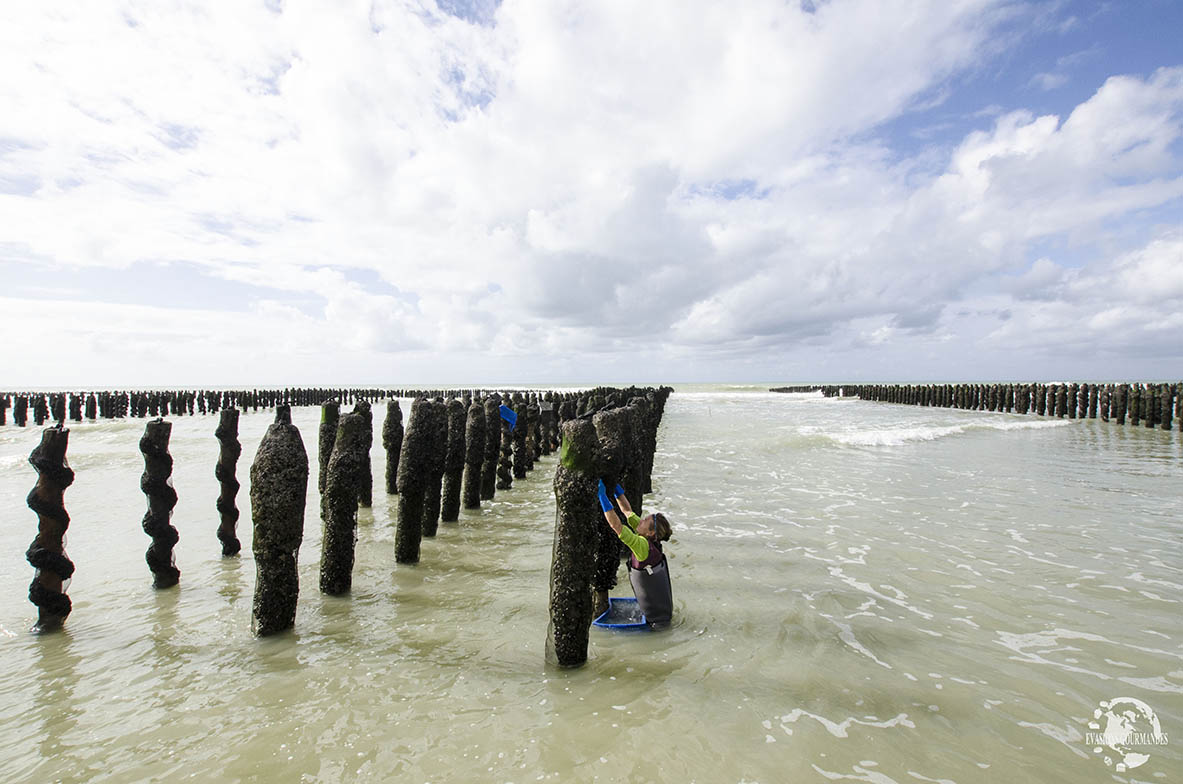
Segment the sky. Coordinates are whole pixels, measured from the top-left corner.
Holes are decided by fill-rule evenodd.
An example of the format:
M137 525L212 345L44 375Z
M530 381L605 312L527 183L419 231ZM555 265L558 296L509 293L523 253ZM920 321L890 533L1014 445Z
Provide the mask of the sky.
M6 3L0 13L0 387L575 384L1183 379L1183 4L1177 0L796 0L784 1L338 0L109 0L105 2Z

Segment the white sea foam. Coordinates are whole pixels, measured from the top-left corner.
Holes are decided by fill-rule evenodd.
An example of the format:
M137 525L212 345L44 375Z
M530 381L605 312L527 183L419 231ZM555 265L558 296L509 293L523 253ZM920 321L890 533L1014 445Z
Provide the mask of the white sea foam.
M1183 694L1183 686L1169 681L1164 676L1159 676L1151 678L1138 678L1123 676L1118 678L1119 681L1141 688L1157 692Z
M848 729L853 724L883 728L901 726L914 729L915 725L908 717L907 713L901 713L890 719L880 721L873 718L869 719L860 719L853 717L849 717L839 722L833 721L823 716L799 709L795 709L779 718L783 729L788 730L784 725L795 723L803 716L813 719L823 726L833 737L844 738L848 737Z
M1063 726L1050 723L1035 723L1024 721L1018 721L1018 726L1037 730L1046 736L1060 743L1079 757L1087 759L1089 755L1081 748L1084 737L1080 730L1070 724Z
M28 458L26 455L10 455L6 456L0 456L0 470L15 468L23 464L27 464Z
M848 432L826 433L827 437L838 443L849 446L897 446L909 443L931 441L946 437L977 431L999 431L1004 432L1062 427L1070 425L1070 421L1025 421L989 420L962 424L941 426L933 425L921 425L872 429Z
M870 784L899 784L897 780L878 771L868 769L860 765L852 765L852 774L846 774L838 772L825 770L816 764L811 764L812 769L828 780L836 780L847 779L866 782Z
M883 661L876 656L868 649L856 638L850 625L842 623L831 616L823 613L821 615L831 621L839 630L839 636L841 640L853 649L872 660L877 664L887 669L892 669L891 665Z

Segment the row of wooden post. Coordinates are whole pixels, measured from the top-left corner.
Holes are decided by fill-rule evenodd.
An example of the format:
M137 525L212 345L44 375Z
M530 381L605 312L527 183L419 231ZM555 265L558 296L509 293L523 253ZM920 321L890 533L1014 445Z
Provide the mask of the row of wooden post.
M1107 383L1073 382L1065 383L907 385L848 385L819 387L825 396L857 397L866 400L925 406L1024 414L1074 419L1097 419L1171 431L1174 421L1183 431L1183 383Z
M415 399L404 431L397 391L379 390L373 397L388 400L381 441L387 454L386 493L399 495L395 544L397 563L413 563L419 560L421 538L436 535L438 522L457 521L461 505L472 510L533 468L535 458L558 449L560 425L625 400L648 400L658 419L670 389L600 389L585 393L464 392ZM261 636L292 628L299 590L296 567L303 534L309 463L299 430L291 421L290 404L278 403L275 419L260 443L251 467L251 510L257 579L252 611L252 629ZM317 454L323 531L320 589L327 594L347 594L351 586L358 507L372 505L372 475L369 457L373 435L372 410L366 395L353 395L354 411L341 415L339 401L324 401ZM69 522L62 496L74 479L65 456L70 431L60 423L43 430L41 442L29 457L39 477L27 503L38 514L38 533L26 556L36 570L29 597L38 608L37 630L58 628L71 611L64 585L75 569L62 546ZM145 557L157 588L174 587L181 577L172 552L179 535L170 518L178 497L171 481L172 459L168 451L171 423L158 417L147 423L139 445L146 465L140 483L149 505L141 526L152 539ZM237 437L239 409L221 408L215 433L220 449L214 473L220 484L217 533L224 557L239 553L236 464L242 449ZM648 458L631 462L651 472L656 423L646 429ZM636 487L636 509L648 487L648 478ZM517 424L511 429L501 406L516 414ZM599 579L595 588L606 596L607 579Z
M99 419L152 418L173 416L214 414L223 409L236 408L244 412L286 405L296 407L318 405L333 400L348 404L361 400L373 403L391 398L452 397L475 394L477 390L445 389L321 388L286 388L280 389L225 390L84 391L74 392L0 392L0 425L8 425L10 409L13 424L23 427L28 425L31 414L34 425L41 426L47 422L58 423L92 421Z

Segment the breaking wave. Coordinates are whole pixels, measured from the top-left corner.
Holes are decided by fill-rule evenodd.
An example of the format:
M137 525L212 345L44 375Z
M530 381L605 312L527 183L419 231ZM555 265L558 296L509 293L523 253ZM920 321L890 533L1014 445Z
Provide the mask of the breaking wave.
M826 433L827 437L837 443L849 446L898 446L913 442L924 442L975 431L1003 431L1030 430L1069 426L1071 421L1051 421L1019 422L1009 421L977 422L946 426L926 425L883 428L840 433Z

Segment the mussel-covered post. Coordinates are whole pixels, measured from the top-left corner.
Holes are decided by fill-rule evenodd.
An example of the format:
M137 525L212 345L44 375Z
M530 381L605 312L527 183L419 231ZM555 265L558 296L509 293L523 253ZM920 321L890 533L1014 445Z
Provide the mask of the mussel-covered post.
M433 440L431 416L431 401L418 397L412 403L401 448L397 480L399 490L398 513L395 541L395 558L397 563L418 563L422 532L423 507L428 481L428 452Z
M323 525L322 554L320 565L320 591L332 595L344 594L350 591L355 553L358 507L359 481L365 466L364 438L365 418L355 411L340 418L332 454L328 466L326 484L321 506Z
M533 400L533 396L529 396L524 407L526 430L526 472L532 471L539 454L538 427L539 421L538 404Z
M484 462L482 467L480 500L492 500L495 496L498 461L500 452L501 434L499 407L499 398L494 395L485 400L484 408L485 414L485 439Z
M547 401L540 403L539 411L539 425L540 455L550 455L554 448L553 441L553 431L555 423L555 405L551 400L551 393L547 392Z
M172 423L159 418L148 423L139 444L145 462L145 469L141 477L141 489L147 497L148 509L142 521L142 529L153 539L144 557L154 576L154 587L161 589L175 586L179 581L180 572L175 565L173 549L179 538L177 530L171 523L171 513L177 502L177 494L170 481L173 461L168 449Z
M625 473L627 452L630 451L629 414L626 408L617 407L593 414L592 422L599 441L600 469L599 476L609 490L609 495ZM608 594L617 582L617 574L620 564L620 540L613 530L606 524L597 526L598 539L596 547L593 575L593 614L598 615L608 609ZM624 515L618 511L618 515L623 521Z
M340 404L335 401L328 401L322 405L321 418L318 436L318 491L323 494L325 489L327 476L327 467L332 454L340 417Z
M645 449L644 432L650 409L648 402L645 398L638 396L632 398L624 410L627 417L627 422L624 432L624 464L619 481L633 511L639 516L643 515L645 468L647 455Z
M386 455L385 482L387 495L398 494L397 476L400 454L404 432L400 405L398 399L392 398L387 403L387 413L384 421L382 433L382 442Z
M528 442L527 438L529 429L529 417L526 403L522 395L518 393L513 396L512 408L517 418L516 422L511 434L512 438L512 479L522 479L526 477L529 464Z
M299 431L291 422L290 406L277 406L275 421L268 429L258 448L250 473L253 528L253 551L257 572L252 611L252 629L256 635L265 636L293 628L299 591L297 564L298 551L302 541L309 469L309 461Z
M462 493L462 501L464 509L476 509L480 507L480 490L485 444L485 410L481 401L474 401L468 409L465 430L465 442L464 471Z
M557 513L553 543L550 575L549 620L545 652L547 661L565 667L580 666L586 662L590 624L594 616L592 611L591 580L599 526L601 517L596 497L599 468L599 444L593 424L588 419L574 419L562 424L561 460L555 471L554 485Z
M64 550L64 537L69 524L69 517L64 507L64 490L74 482L74 474L66 460L69 431L59 425L43 430L40 444L30 453L29 462L38 473L37 483L27 497L27 505L38 515L38 533L26 552L26 558L36 571L29 588L29 600L38 607L38 619L33 629L39 631L49 631L60 627L71 611L71 602L64 590L64 581L71 578L75 567Z
M427 488L424 496L422 526L422 537L434 537L437 532L440 514L442 485L447 449L448 418L446 405L441 399L433 402L430 408L431 436L431 444L427 454L428 463Z
M512 458L514 438L509 421L502 417L500 421L500 448L497 467L497 479L496 490L502 490L510 489L514 480Z
M465 405L458 399L450 398L447 403L447 434L440 518L442 522L454 522L458 520L461 501L461 486L465 465L466 454L465 449L466 414Z
M215 436L219 442L220 450L214 473L220 485L220 494L214 506L220 515L220 524L216 534L222 545L222 556L233 556L241 550L241 544L236 534L236 527L240 514L236 504L236 496L241 484L236 480L236 465L241 453L241 445L237 437L238 431L239 411L235 408L227 408L221 410Z
M357 478L358 486L358 502L360 506L368 508L372 507L372 492L373 480L370 454L373 443L373 416L370 404L364 398L355 404L353 413L357 414L364 420L361 434L363 450L363 466Z

